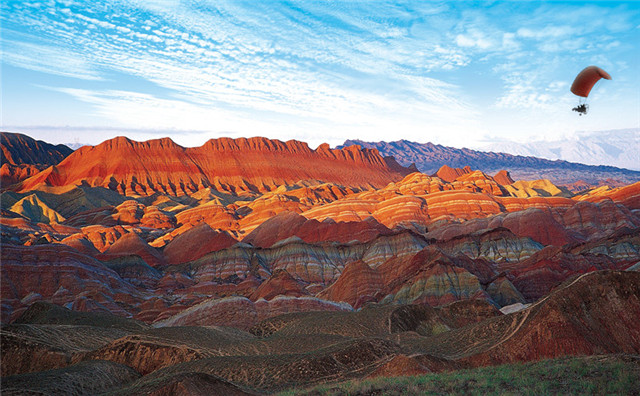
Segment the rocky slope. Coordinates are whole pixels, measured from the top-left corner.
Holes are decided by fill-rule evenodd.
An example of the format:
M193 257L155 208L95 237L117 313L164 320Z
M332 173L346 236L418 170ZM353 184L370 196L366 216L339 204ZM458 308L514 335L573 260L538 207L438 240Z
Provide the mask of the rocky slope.
M0 132L0 149L2 153L2 164L0 168L0 186L3 188L21 181L52 165L57 164L74 151L65 145L53 145L30 137L22 134L6 132Z
M413 348L429 355L470 364L474 366L573 355L584 355L603 353L626 353L637 354L640 350L640 329L635 323L640 311L640 274L636 272L603 271L584 275L555 291L545 298L530 307L515 313L498 317L456 330L444 333L429 340L416 340Z
M1 329L3 359L2 370L9 375L2 378L3 389L15 392L66 392L91 393L108 391L112 394L130 395L142 393L169 394L174 391L237 394L270 393L293 387L298 389L321 383L380 376L400 376L505 363L536 361L542 358L572 355L633 354L640 353L640 329L637 318L640 313L640 272L601 271L584 275L563 285L537 303L515 313L504 315L493 306L480 300L465 300L435 308L425 304L399 305L369 305L358 311L344 310L300 312L267 317L245 331L210 325L215 309L210 301L178 318L199 321L208 326L173 327L169 321L153 328L132 320L125 320L106 314L79 313L45 304L35 304L15 323ZM39 362L38 371L32 371L26 361ZM81 380L91 374L93 381Z
M198 390L250 394L349 378L445 370L576 353L635 353L637 326L624 311L637 316L636 273L640 265L640 183L590 188L577 194L548 180L514 180L506 169L493 175L467 167L442 166L432 175L408 171L370 149L310 150L305 144L258 139L219 139L199 148L183 148L166 139L138 143L120 137L94 147L85 147L14 189L0 192L2 365L3 383L19 392L109 392L113 394L168 393ZM94 368L97 374L95 388L86 388L78 379ZM115 152L128 158L111 160Z
M94 146L86 146L79 149L60 163L24 181L15 190L24 191L45 187L60 187L84 184L109 188L127 196L134 195L145 196L160 193L177 196L192 194L202 189L211 187L217 191L234 194L264 192L299 182L316 184L327 182L360 187L380 187L411 172L390 158L383 158L377 151L353 146L343 150L331 150L328 145L322 145L312 151L306 143L295 141L283 142L264 138L212 139L200 147L186 148L178 145L168 138L139 142L130 140L125 137L118 137Z

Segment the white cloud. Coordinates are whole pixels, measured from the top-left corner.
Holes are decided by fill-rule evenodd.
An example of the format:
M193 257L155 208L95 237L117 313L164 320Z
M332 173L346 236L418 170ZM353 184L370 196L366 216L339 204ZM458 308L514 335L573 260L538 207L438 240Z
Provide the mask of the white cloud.
M492 48L495 44L490 39L486 37L482 34L478 32L473 32L472 34L464 35L460 34L456 36L456 42L459 46L464 47L476 47L481 50L486 50Z
M14 66L23 67L40 72L88 80L101 80L100 74L94 69L92 64L86 61L80 54L68 50L55 48L51 46L5 39L2 42L3 48L2 61ZM7 34L6 30L3 34Z
M23 28L22 37L3 38L4 61L16 66L67 76L88 79L108 78L108 71L131 76L147 83L144 87L127 86L116 81L82 89L56 88L74 98L93 105L99 118L141 128L147 126L250 133L254 130L298 136L303 129L312 139L319 135L332 139L351 133L369 133L387 140L390 129L424 141L431 132L440 139L464 136L464 132L485 130L477 121L495 111L529 108L548 109L568 101L564 70L574 67L576 55L595 61L598 50L627 51L636 49L613 35L631 18L613 10L604 14L612 24L595 21L593 26L572 20L599 15L595 6L562 7L563 13L546 4L525 3L526 15L511 11L516 6L497 3L487 7L473 7L461 2L440 4L377 2L298 3L295 7L269 2L233 2L123 1L85 3L69 2L68 6L50 5L48 16L34 11L30 2L12 2L11 20L3 16L3 32ZM467 76L473 67L473 75L496 82L492 88ZM594 44L588 35L600 32L601 42ZM480 85L479 92L467 88Z
M517 32L517 36L525 38L531 38L539 40L544 39L557 39L563 37L568 37L573 36L577 33L575 28L567 26L561 26L547 25L535 30L531 28L520 28Z

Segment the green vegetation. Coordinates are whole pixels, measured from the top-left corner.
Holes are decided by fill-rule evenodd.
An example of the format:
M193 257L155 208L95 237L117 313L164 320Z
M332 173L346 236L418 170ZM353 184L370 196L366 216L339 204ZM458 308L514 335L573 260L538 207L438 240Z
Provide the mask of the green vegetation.
M559 394L590 395L640 395L640 356L610 355L602 356L564 358L527 363L512 364L409 377L378 378L321 385L305 390L290 390L279 395L427 395L555 395Z

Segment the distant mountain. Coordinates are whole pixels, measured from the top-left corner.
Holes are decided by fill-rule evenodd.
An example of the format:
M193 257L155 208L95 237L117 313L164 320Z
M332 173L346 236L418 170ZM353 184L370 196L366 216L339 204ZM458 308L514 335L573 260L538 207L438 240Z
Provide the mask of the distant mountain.
M514 179L522 180L548 179L556 184L569 185L582 181L592 185L597 185L606 180L609 185L626 184L640 181L640 172L611 166L595 166L559 160L551 160L529 156L515 155L498 152L484 152L465 148L461 149L428 143L420 143L403 140L391 142L366 142L359 140L347 140L338 148L354 145L369 148L376 148L382 155L392 156L401 164L407 166L414 163L421 172L432 174L438 171L444 164L454 168L462 168L466 166L492 174L504 169L508 170Z
M14 191L27 191L45 187L71 186L84 184L93 187L105 187L128 196L134 195L145 196L160 193L176 196L187 195L209 187L221 192L236 194L272 191L281 186L291 185L299 182L317 184L327 182L356 187L381 187L393 181L398 181L413 170L402 167L395 160L381 157L377 150L350 147L343 149L331 149L326 143L313 150L305 143L293 140L285 142L260 137L232 139L228 138L212 139L200 147L185 148L166 138L139 142L123 137L115 137L96 146L84 146L56 165L14 186Z
M2 162L12 165L19 165L24 164L48 166L57 164L73 152L71 148L61 144L57 145L50 144L40 140L36 140L24 134L5 132L0 132L0 146L2 153Z
M510 153L515 155L532 156L555 160L563 160L592 165L606 164L629 169L640 171L640 128L630 129L605 131L596 133L580 133L575 137L552 141L537 141L525 143L507 142L494 143L487 148L492 151Z
M44 142L19 133L0 132L0 149L2 153L2 164L0 170L0 186L7 186L18 182L27 178L52 165L57 164L73 152L72 149L64 145L55 145Z

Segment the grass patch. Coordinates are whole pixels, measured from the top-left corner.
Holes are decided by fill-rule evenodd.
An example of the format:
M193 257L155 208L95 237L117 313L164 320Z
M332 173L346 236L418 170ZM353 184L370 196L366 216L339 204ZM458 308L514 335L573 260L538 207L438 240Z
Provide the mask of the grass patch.
M525 363L520 363L417 376L355 380L331 384L325 384L304 390L296 389L283 392L278 395L328 395L411 395L422 394L445 395L556 395L560 394L585 395L593 394L640 395L640 356L609 355L607 356L573 357L562 358Z

